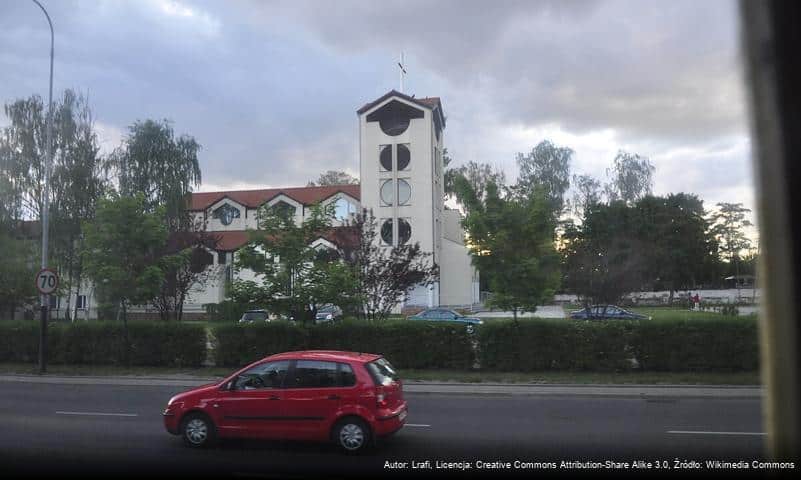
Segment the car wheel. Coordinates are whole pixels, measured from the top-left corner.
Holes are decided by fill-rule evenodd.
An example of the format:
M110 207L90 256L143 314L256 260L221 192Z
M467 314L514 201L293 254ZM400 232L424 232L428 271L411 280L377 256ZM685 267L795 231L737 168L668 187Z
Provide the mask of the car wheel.
M209 446L215 443L216 439L216 430L214 425L206 415L196 413L187 415L183 420L181 424L181 434L186 445L195 448L201 448Z
M360 419L353 417L349 417L338 422L333 430L333 439L340 448L347 453L353 454L363 452L369 446L371 439L371 433L369 427Z

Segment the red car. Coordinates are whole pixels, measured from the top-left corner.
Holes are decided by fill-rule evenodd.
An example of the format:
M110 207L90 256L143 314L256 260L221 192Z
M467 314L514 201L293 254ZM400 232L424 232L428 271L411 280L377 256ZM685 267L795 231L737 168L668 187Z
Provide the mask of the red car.
M205 447L219 438L251 438L325 441L332 440L347 452L357 452L370 445L376 438L390 435L404 426L408 406L403 398L401 380L389 362L380 355L338 351L303 351L283 353L267 357L243 368L219 383L202 386L177 395L170 399L163 414L165 427L169 433L182 436L186 444L192 447Z

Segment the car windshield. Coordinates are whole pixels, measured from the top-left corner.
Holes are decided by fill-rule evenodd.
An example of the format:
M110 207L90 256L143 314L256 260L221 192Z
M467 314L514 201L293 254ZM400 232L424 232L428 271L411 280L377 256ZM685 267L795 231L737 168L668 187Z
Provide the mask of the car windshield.
M395 381L399 380L398 374L389 362L384 358L380 358L367 364L367 368L376 383L380 385L388 385Z

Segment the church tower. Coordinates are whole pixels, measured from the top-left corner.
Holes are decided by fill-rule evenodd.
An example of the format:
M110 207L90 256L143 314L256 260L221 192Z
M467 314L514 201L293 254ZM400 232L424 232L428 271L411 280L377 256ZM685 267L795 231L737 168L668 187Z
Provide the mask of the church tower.
M378 223L380 243L390 247L418 241L424 251L433 253L434 262L441 265L442 245L444 180L442 158L445 119L440 98L414 98L393 90L358 110L361 190L361 206L372 210ZM411 292L410 304L432 306L441 304L439 283L427 289L420 287Z

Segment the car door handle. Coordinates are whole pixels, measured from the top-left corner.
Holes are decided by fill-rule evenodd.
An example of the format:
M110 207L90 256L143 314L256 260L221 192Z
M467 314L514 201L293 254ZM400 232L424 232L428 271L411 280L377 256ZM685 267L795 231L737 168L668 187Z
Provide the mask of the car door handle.
M268 400L280 400L280 397L278 396L272 396L268 397Z
M338 395L329 395L328 398L330 400L339 400L341 397Z

